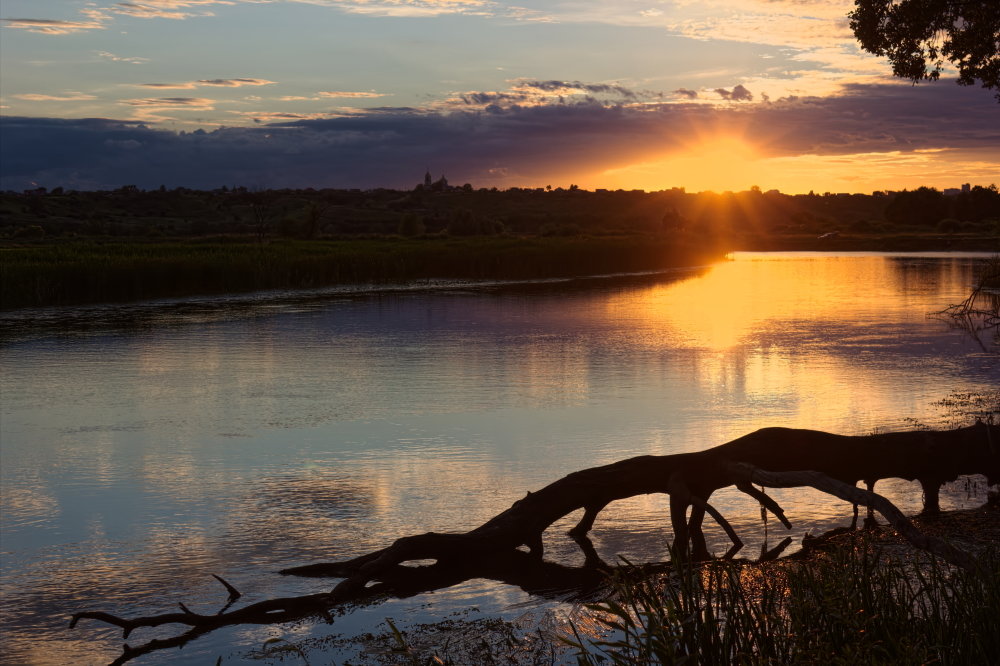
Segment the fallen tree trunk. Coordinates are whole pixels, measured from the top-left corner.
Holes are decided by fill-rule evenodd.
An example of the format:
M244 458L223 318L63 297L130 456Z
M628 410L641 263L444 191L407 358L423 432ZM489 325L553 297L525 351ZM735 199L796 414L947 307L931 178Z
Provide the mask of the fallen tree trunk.
M893 477L920 480L925 492L925 512L938 510L937 493L941 484L962 474L984 474L990 484L1000 481L1000 426L981 424L949 431L918 431L851 437L810 430L767 428L705 451L661 456L643 456L575 472L523 498L482 525L466 533L428 533L403 537L385 548L344 562L309 565L282 570L282 574L344 578L329 593L268 601L229 611L237 593L227 584L231 596L227 607L213 615L195 614L182 605L182 612L126 620L101 611L74 614L71 627L81 619L94 619L121 627L126 637L136 628L178 623L191 629L172 639L160 639L137 649L127 647L118 664L151 650L181 644L224 625L281 622L312 614L329 616L329 609L389 590L434 589L413 581L428 572L448 578L455 572L467 572L505 556L530 560L544 568L542 534L551 524L581 508L585 514L570 533L585 552L588 568L596 571L602 564L587 536L601 510L615 500L651 493L669 494L676 557L708 557L701 525L706 512L716 520L734 543L733 553L743 544L732 527L708 501L715 490L732 485L758 500L787 527L792 528L779 504L752 484L776 487L811 486L852 503L877 510L912 543L967 569L975 565L971 557L947 544L921 534L892 503L870 490L878 479ZM432 567L404 566L417 560L434 560ZM869 490L855 488L858 480L866 480ZM531 555L517 550L526 545ZM517 575L494 573L498 578Z

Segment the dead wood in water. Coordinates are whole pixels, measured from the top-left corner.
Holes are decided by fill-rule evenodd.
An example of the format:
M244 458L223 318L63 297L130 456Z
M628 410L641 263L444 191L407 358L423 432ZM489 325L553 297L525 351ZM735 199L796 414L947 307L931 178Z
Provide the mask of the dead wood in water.
M960 327L964 329L978 339L977 332L1000 328L1000 255L994 255L985 266L969 296L960 303L951 305L947 308L935 314L948 317Z
M708 500L714 491L731 485L757 500L788 528L792 528L781 507L754 484L772 487L811 486L846 501L878 511L910 542L966 569L975 568L974 558L938 539L921 534L889 500L871 491L877 479L896 477L920 481L925 493L925 513L937 512L939 486L964 474L984 474L991 485L1000 481L1000 426L978 423L971 427L945 431L915 431L852 437L811 430L766 428L705 451L661 456L643 456L574 472L523 498L482 525L466 533L427 533L402 537L385 548L346 561L306 565L282 570L285 575L343 578L329 593L270 600L228 610L240 593L220 578L230 595L225 608L214 614L198 614L181 604L182 611L129 619L102 612L75 613L70 626L85 618L121 627L126 638L136 629L176 623L189 629L171 638L154 640L138 648L126 646L117 664L158 649L179 646L225 625L282 623L315 614L332 622L331 612L384 594L401 597L450 586L474 577L495 579L538 594L569 581L596 583L607 569L587 537L601 511L613 501L645 494L662 493L670 496L670 517L674 532L673 551L677 557L701 559L709 557L701 527L706 513L719 523L734 544L729 557L743 545L733 526ZM566 567L543 560L542 534L554 522L582 508L585 514L570 533L586 555L585 567ZM407 566L407 562L434 560L431 566ZM869 490L854 487L863 479Z

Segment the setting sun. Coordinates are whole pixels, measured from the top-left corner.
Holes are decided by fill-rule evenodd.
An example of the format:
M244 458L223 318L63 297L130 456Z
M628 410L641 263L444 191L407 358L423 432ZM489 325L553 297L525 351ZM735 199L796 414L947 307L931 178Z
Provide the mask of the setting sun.
M607 187L628 189L638 187L648 190L660 190L677 183L692 191L739 191L746 190L760 181L760 152L754 145L736 134L716 134L707 136L698 136L685 143L677 150L658 160L607 170L600 175L601 180L611 183Z

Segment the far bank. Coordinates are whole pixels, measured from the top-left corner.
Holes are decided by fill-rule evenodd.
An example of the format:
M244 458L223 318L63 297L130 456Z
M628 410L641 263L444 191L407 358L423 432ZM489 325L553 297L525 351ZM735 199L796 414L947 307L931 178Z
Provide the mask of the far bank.
M650 235L626 235L595 237L512 237L504 236L453 238L445 236L418 238L382 237L306 241L289 239L258 241L243 236L149 242L137 240L96 240L27 244L0 248L0 301L3 309L248 292L271 289L306 289L343 284L402 283L423 279L520 280L665 270L676 267L704 265L724 258L727 248L676 236Z

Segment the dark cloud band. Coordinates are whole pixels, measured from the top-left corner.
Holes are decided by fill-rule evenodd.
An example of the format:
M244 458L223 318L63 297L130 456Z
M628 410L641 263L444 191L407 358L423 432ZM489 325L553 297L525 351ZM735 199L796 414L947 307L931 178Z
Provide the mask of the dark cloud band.
M33 182L85 189L135 184L147 188L161 185L206 188L238 184L272 187L410 187L429 164L456 182L468 181L478 185L542 182L558 174L605 169L660 157L696 133L738 127L744 136L760 140L775 155L817 154L822 155L946 148L981 151L992 146L1000 153L1000 127L996 103L987 92L943 83L933 86L851 85L842 96L826 98L790 98L768 103L727 105L723 108L694 103L610 104L591 101L519 107L515 100L477 99L485 108L442 113L404 107L384 107L345 117L299 120L209 131L181 132L153 129L137 123L97 119L65 120L5 116L0 122L0 177L3 189L24 189ZM197 105L197 98L162 98L158 100L132 100L148 105ZM497 181L497 174L507 174L508 182Z

